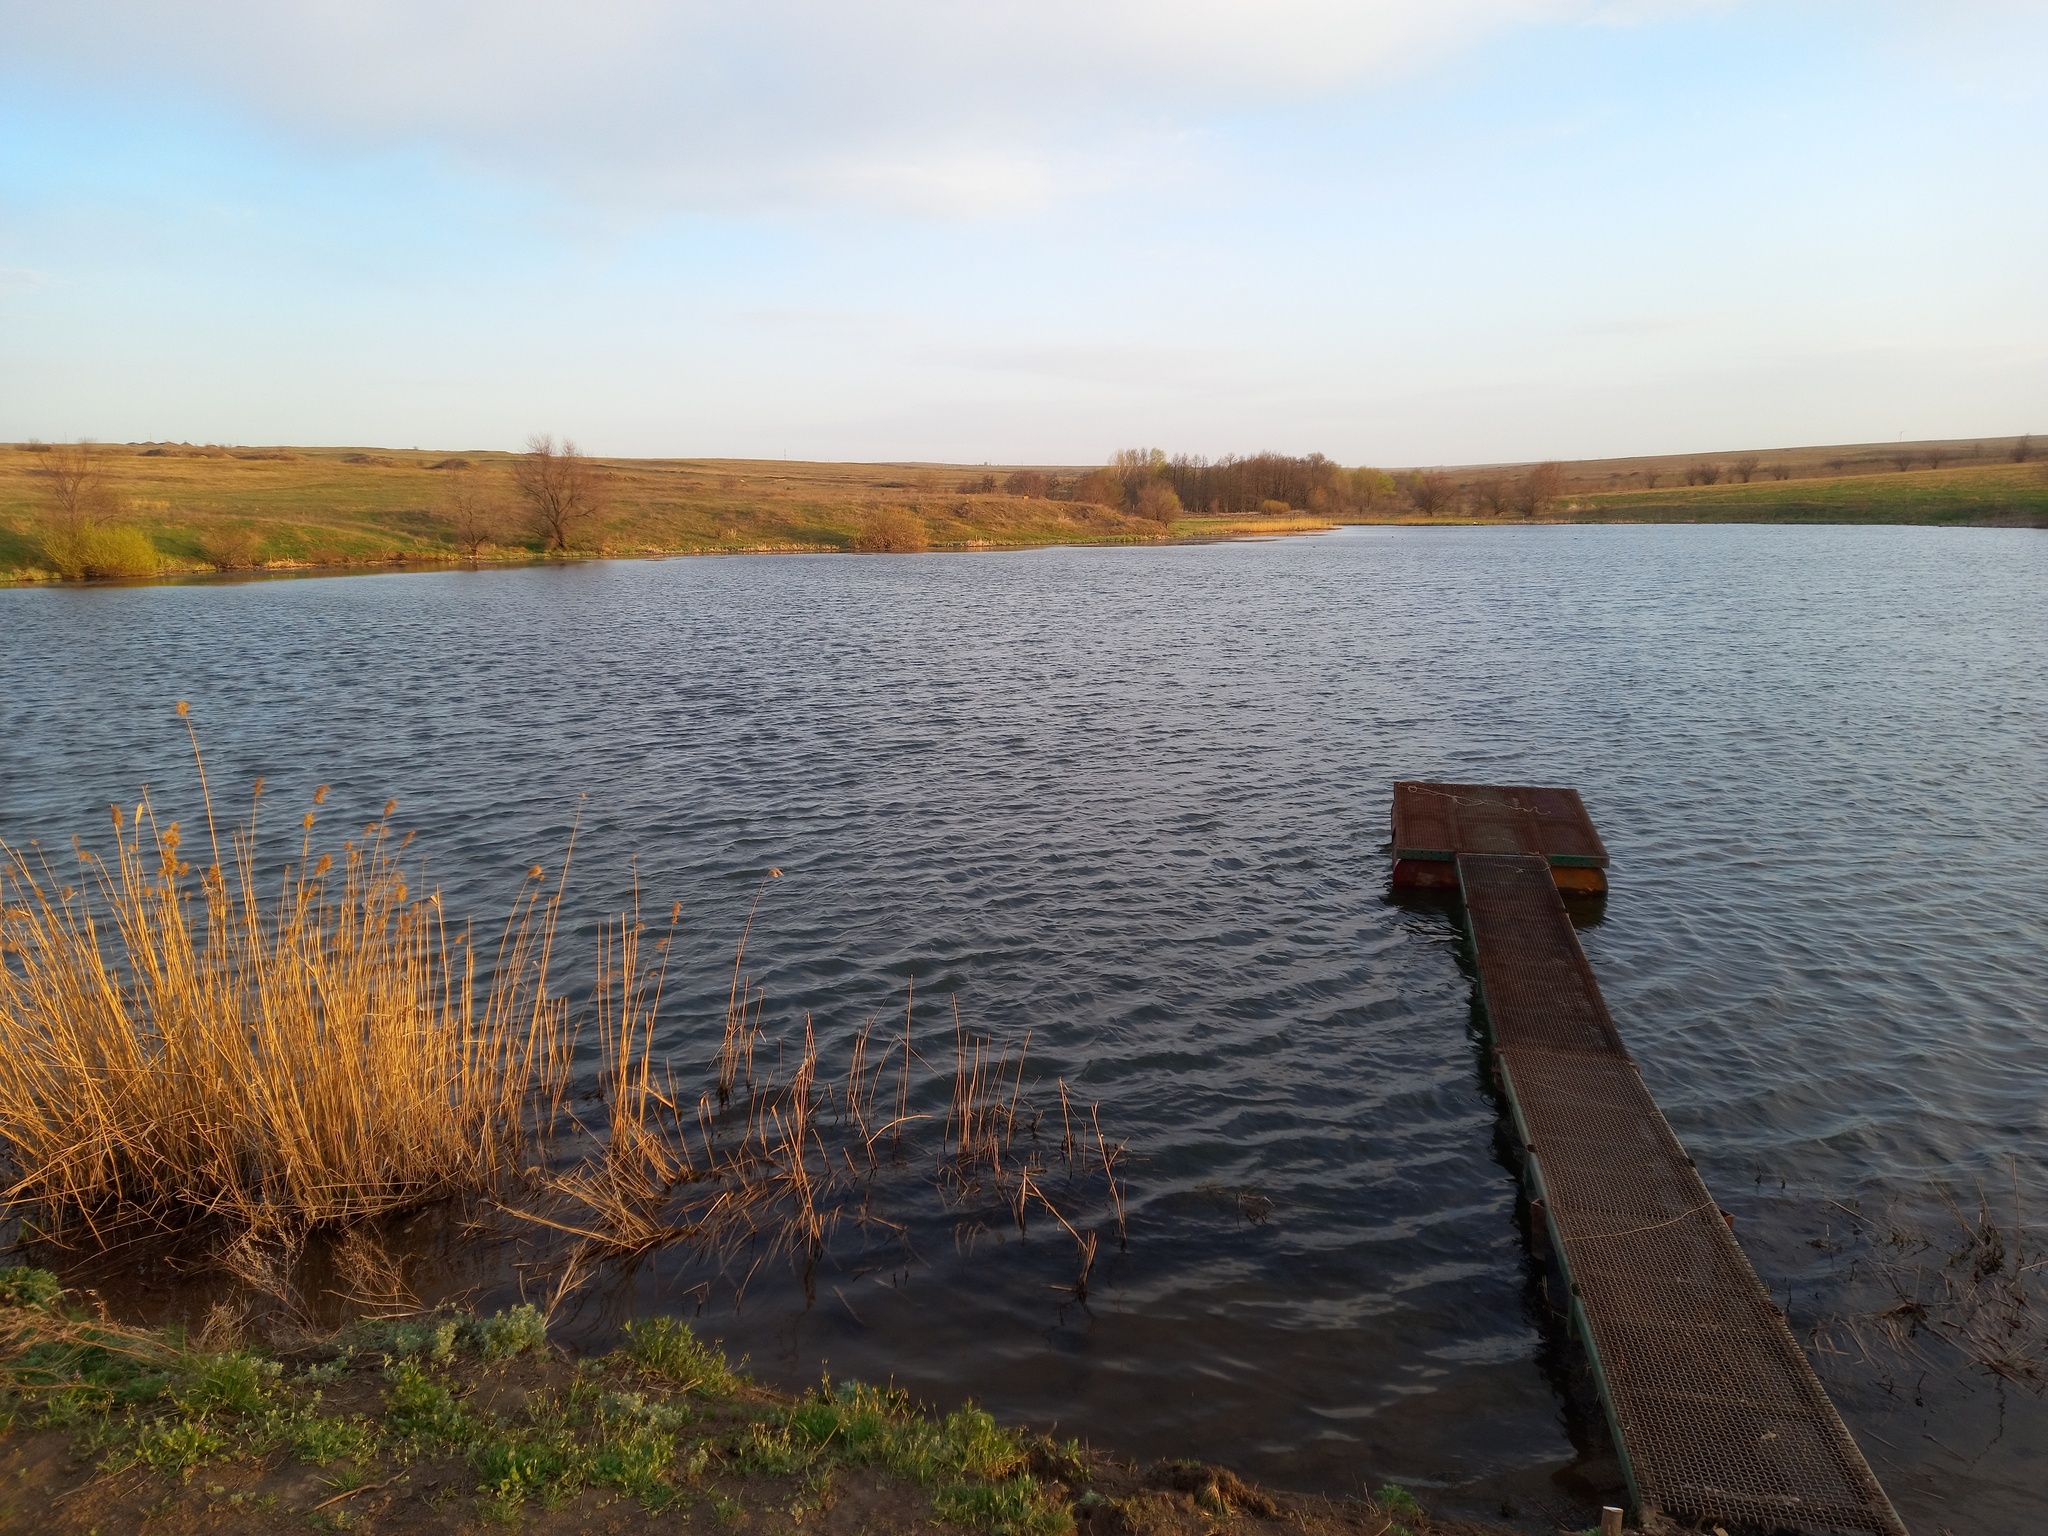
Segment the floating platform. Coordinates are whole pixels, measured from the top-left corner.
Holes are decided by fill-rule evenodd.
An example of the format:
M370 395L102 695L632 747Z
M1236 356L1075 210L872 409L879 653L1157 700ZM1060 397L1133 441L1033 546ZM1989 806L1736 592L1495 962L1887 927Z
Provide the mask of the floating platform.
M1674 1520L1696 1529L1906 1536L1905 1529L1705 1186L1647 1090L1614 1025L1560 896L1559 870L1604 867L1607 857L1574 791L1410 783L1397 787L1396 826L1404 804L1455 808L1436 822L1408 821L1420 834L1402 849L1452 841L1450 864L1463 905L1498 1084L1513 1116L1533 1218L1569 1283L1571 1323L1585 1345L1639 1521ZM1454 845L1474 831L1484 838L1534 838L1539 846L1502 851ZM1599 865L1559 865L1553 848ZM1433 852L1415 862L1442 864Z
M1557 787L1473 785L1403 781L1395 783L1392 816L1395 887L1453 892L1459 887L1455 861L1459 854L1523 854L1543 857L1558 889L1569 894L1603 894L1607 889L1608 854L1575 789Z

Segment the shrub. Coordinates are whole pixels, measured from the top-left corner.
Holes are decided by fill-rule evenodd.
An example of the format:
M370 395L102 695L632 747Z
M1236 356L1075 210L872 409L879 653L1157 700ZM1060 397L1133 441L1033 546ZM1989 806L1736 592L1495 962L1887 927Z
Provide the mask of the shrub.
M855 551L874 553L900 553L921 551L927 547L927 534L922 519L908 507L882 507L864 514L854 540Z
M205 563L220 571L251 569L261 564L260 538L255 529L247 525L235 524L210 529L199 541L199 553Z
M1182 511L1181 502L1171 486L1159 481L1145 483L1138 494L1136 508L1138 515L1163 524L1169 522Z
M156 575L159 565L157 551L146 533L129 525L85 523L69 527L54 526L46 530L42 539L44 558L50 568L66 580L134 578Z

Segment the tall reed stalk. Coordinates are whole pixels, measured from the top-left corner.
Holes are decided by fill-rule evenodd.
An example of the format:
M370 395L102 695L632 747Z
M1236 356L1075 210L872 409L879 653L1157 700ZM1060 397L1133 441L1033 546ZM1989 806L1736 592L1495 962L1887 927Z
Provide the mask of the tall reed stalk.
M0 1160L9 1176L0 1203L47 1234L106 1230L145 1217L173 1226L216 1217L246 1229L287 1230L357 1220L453 1193L488 1188L519 1168L528 1139L554 1119L569 1068L570 1021L546 984L560 897L533 868L491 960L482 968L466 932L450 933L438 893L412 893L385 813L334 855L313 850L314 811L303 814L298 855L265 895L257 840L261 782L247 822L230 834L224 858L208 814L208 863L195 873L177 823L160 825L146 796L132 811L115 806L112 860L79 846L76 884L60 879L41 856L0 843Z

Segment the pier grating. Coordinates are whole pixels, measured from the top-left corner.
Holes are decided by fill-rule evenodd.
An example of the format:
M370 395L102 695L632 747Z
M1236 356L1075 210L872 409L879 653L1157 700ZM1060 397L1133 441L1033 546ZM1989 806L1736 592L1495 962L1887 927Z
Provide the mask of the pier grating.
M1458 848L1455 816L1424 829L1449 841L1500 1084L1514 1120L1530 1194L1570 1288L1571 1318L1586 1347L1639 1519L1817 1536L1906 1536L1905 1528L1637 1070L1616 1029L1559 894L1552 853L1542 848L1491 852L1505 840L1489 807L1506 801L1523 843L1544 837L1534 806L1554 807L1559 821L1585 816L1572 791L1408 783L1408 803L1471 805L1481 847ZM1587 822L1574 847L1605 853Z

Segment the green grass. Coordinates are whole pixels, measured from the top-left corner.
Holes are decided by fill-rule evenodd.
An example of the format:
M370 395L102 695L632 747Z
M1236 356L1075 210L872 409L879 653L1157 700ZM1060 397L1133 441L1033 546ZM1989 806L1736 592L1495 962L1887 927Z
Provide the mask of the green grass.
M103 1471L143 1467L171 1486L189 1485L200 1468L236 1463L260 1471L280 1458L330 1470L325 1486L342 1493L397 1475L414 1462L457 1458L474 1478L473 1514L512 1525L526 1506L556 1507L589 1490L632 1499L652 1512L707 1496L722 1520L765 1498L786 1512L820 1507L840 1469L869 1469L922 1491L932 1520L1004 1536L1064 1536L1073 1526L1064 1502L1029 1474L1035 1444L973 1407L931 1416L900 1393L844 1382L792 1402L756 1388L682 1323L663 1318L629 1324L623 1349L572 1365L547 1348L543 1319L529 1306L483 1319L453 1315L362 1324L336 1337L326 1359L293 1372L256 1350L206 1351L168 1332L117 1329L69 1308L54 1279L41 1270L0 1269L0 1431L63 1429ZM329 1407L327 1391L353 1387L375 1410L356 1413ZM1079 1451L1044 1449L1071 1462Z
M510 490L510 454L330 449L269 450L240 456L223 451L107 444L98 453L108 528L104 543L132 565L145 540L168 573L250 565L371 568L461 560L447 499L452 470L437 467L458 458L492 486L504 507L499 536L483 557L497 562L541 559L540 539L522 525ZM1164 536L1159 524L1087 504L959 491L957 467L729 461L603 460L597 463L608 506L580 540L581 553L627 555L752 551L851 550L878 516L914 516L931 548L1139 541ZM39 475L47 456L0 444L0 573L54 572L59 562L44 542L48 489ZM94 567L115 575L111 554ZM66 555L66 569L80 575L78 560Z
M1964 525L2010 521L2048 525L2048 481L2038 464L1974 466L1811 479L1675 487L1576 496L1563 516L1574 520L1606 521L1949 524Z

